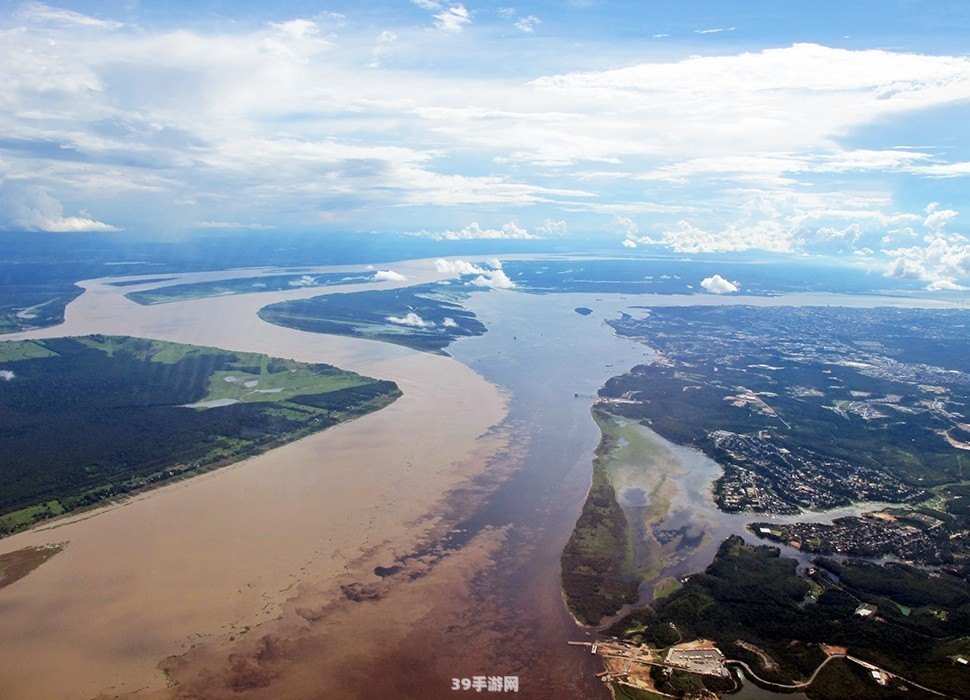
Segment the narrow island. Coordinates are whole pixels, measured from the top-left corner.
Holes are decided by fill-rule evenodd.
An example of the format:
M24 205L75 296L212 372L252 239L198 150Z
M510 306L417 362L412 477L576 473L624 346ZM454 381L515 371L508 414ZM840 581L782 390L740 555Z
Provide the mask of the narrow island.
M0 436L0 535L22 530L39 521L110 500L154 485L216 469L386 406L402 394L394 382L377 380L323 364L308 364L261 355L130 337L92 335L74 338L0 342L0 404L5 407Z
M341 335L387 342L446 356L445 348L458 338L482 335L487 330L473 313L460 305L470 292L455 285L433 283L397 289L322 295L308 299L290 300L269 305L259 311L259 317L270 323L303 331Z
M342 273L285 274L177 284L130 292L125 295L130 300L143 305L152 305L176 302L208 297L320 287L361 283L373 281L374 273ZM143 280L108 283L114 286L127 286L137 284L145 284L166 280Z

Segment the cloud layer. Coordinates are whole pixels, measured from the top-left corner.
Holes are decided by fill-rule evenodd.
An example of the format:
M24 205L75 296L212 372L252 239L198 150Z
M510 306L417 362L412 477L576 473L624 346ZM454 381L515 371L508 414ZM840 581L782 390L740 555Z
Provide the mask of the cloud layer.
M928 282L957 278L963 268L959 216L967 174L966 106L970 97L970 58L927 50L846 49L811 42L717 50L733 26L690 24L690 44L648 53L628 42L609 55L606 43L579 57L554 35L555 23L512 7L494 11L448 0L414 0L400 12L301 15L267 23L154 25L134 7L124 20L31 2L12 6L0 19L0 219L5 227L39 232L290 228L406 232L447 240L554 238L587 231L635 246L656 244L678 251L861 252ZM962 119L882 132L870 127L903 124L941 109L961 110ZM907 194L913 188L943 203L936 213L924 214Z

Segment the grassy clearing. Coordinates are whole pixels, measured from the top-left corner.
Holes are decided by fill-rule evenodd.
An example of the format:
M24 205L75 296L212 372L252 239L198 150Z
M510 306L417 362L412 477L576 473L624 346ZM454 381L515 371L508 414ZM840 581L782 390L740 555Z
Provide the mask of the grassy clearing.
M627 574L646 581L658 576L666 560L667 551L676 547L676 540L664 545L653 536L653 526L668 515L671 503L676 493L676 486L673 480L681 468L674 457L661 445L652 440L637 422L596 411L594 415L604 436L608 436L611 449L601 455L606 475L618 495L629 489L637 489L645 495L645 506L634 508L625 505L624 509L629 527L629 535L627 539L626 568Z
M658 600L670 595L680 589L682 585L678 579L670 577L665 577L656 582L653 587L653 595L655 600Z
M0 516L0 532L17 530L36 522L63 514L65 510L59 501L53 500L44 503L17 510Z
M322 364L309 364L259 355L136 338L93 336L0 344L9 357L21 357L10 380L0 382L0 405L5 406L0 435L0 534L13 532L67 511L94 506L146 487L215 469L384 407L402 394L393 382L375 380ZM194 411L184 406L217 399L232 399L227 405L206 406Z
M292 369L274 372L269 372L264 365L257 373L237 370L222 370L213 373L209 380L208 391L203 401L222 400L226 399L241 402L282 402L300 395L325 393L362 385L372 381L355 374L345 373L330 375L323 375Z
M0 341L0 362L6 363L54 356L56 354L42 345L32 341Z

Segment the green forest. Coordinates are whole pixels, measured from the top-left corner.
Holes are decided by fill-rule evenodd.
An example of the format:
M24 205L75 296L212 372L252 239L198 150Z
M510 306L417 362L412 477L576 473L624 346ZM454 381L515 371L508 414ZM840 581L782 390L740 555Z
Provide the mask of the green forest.
M397 386L322 364L307 364L260 355L136 338L92 335L78 338L0 342L0 455L0 535L62 513L91 505L161 482L214 469L385 406L401 395Z
M570 611L583 624L592 625L617 612L626 604L637 602L639 578L631 573L627 564L630 533L627 519L616 497L616 493L607 473L603 458L616 448L617 433L604 431L594 459L592 484L579 518L561 556L561 578L564 595Z
M970 684L970 670L956 663L955 657L970 655L970 588L964 579L947 574L932 574L901 565L882 567L864 562L822 563L834 576L820 569L807 576L797 574L795 560L781 557L777 547L748 545L738 536L732 536L722 544L716 557L704 572L691 575L682 589L617 623L611 631L634 642L665 646L695 638L713 639L729 658L744 660L768 680L785 683L806 679L825 657L818 643L847 646L849 654L940 691L962 698ZM833 665L824 670L806 692L812 698L869 697L874 687L870 680ZM777 665L766 669L760 657L736 642L741 641L764 650ZM871 618L858 617L854 611L863 603L876 606L878 613Z
M283 326L311 332L335 334L382 341L439 354L448 354L443 350L457 338L482 335L486 329L473 313L463 308L460 303L467 295L466 291L451 289L450 285L426 284L406 288L322 295L314 298L280 302L261 309L258 315L265 321Z
M297 289L311 287L321 287L368 282L373 280L373 273L317 273L315 274L297 274L271 275L179 284L126 293L126 297L142 305L153 305L207 297ZM127 286L133 282L115 282L112 286ZM139 283L148 283L153 280L144 280Z

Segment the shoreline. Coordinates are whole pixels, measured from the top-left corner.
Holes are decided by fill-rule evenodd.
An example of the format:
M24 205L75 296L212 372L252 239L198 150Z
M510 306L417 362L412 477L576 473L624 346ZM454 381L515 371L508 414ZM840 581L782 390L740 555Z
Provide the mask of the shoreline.
M0 553L67 539L72 544L24 580L0 590L0 651L5 659L0 684L16 697L90 697L99 693L122 694L138 691L169 695L167 678L155 666L204 642L218 646L277 618L308 582L324 588L351 573L377 578L365 563L409 550L441 526L449 498L482 472L503 438L491 431L507 413L507 399L499 389L456 360L360 340L304 333L264 324L254 312L271 301L334 292L332 287L250 295L234 295L143 307L122 298L129 289L89 280L84 293L67 308L65 324L7 336L2 340L112 333L271 354L301 361L317 361L398 383L405 395L384 409L193 478L176 481L125 500L0 539ZM432 265L420 261L394 264L411 278L436 278ZM368 284L343 286L340 291L393 286Z

